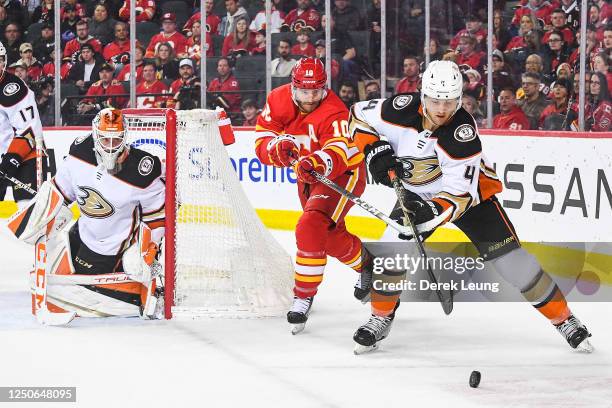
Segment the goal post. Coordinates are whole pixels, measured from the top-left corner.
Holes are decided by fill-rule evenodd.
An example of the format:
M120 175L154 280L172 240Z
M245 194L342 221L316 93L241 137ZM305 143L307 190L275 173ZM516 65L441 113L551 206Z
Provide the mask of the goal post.
M261 222L242 188L219 132L217 111L205 110L176 111L171 109L124 109L127 143L157 155L162 160L166 186L166 228L164 241L165 299L165 317L190 316L259 317L284 315L291 303L293 272L291 259Z

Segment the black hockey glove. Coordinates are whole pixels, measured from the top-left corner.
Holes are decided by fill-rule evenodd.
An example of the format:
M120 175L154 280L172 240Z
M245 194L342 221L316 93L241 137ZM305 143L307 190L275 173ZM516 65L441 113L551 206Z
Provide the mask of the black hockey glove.
M433 231L437 226L425 225L425 223L429 222L442 213L442 209L440 205L432 201L424 200L414 193L406 190L404 195L405 205L416 228L420 232L420 236L425 239L433 233ZM404 215L402 209L398 203L391 214L391 218L399 222L404 225ZM410 235L399 234L399 239L410 240L414 237Z
M2 157L0 163L0 175L4 175L8 177L15 177L21 164L22 160L20 156L14 153L5 153Z
M402 165L395 156L392 146L386 141L379 140L372 144L365 147L364 152L366 159L366 164L375 182L391 187L392 185L388 173L392 169L396 171L398 177L401 177L403 170Z

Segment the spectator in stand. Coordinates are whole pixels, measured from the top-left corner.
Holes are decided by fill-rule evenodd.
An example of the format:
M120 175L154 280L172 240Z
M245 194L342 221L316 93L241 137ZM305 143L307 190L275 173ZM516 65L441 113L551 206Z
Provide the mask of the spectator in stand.
M86 11L82 4L78 3L77 0L65 0L65 5L60 10L60 19L64 20L66 10L72 8L76 11L76 16L78 20L87 18L86 13Z
M589 25L593 26L593 27L596 32L596 36L599 43L603 40L603 33L607 24L607 20L602 14L599 6L593 3L589 8Z
M34 91L39 114L42 126L55 126L54 109L55 104L54 102L54 98L52 97L54 80L52 77L43 77L33 88Z
M50 53L48 62L43 65L43 76L48 77L55 77L55 67L54 60L55 52L54 47L50 47ZM62 63L60 69L60 77L62 80L66 80L73 65L70 58L63 58Z
M397 82L395 89L395 93L410 93L419 92L420 86L420 62L417 56L410 55L405 57L403 63L403 72L404 76L401 80Z
M225 0L225 6L227 11L226 16L223 17L219 26L219 35L226 37L234 31L236 22L240 17L244 17L247 21L248 26L249 17L247 12L245 8L241 6L237 0Z
M472 95L468 94L463 94L461 101L462 103L462 108L466 110L474 119L478 127L486 127L486 118L480 109L478 102Z
M281 27L284 21L285 16L284 12L277 9L275 4L272 1L271 22L271 33L276 33L280 32ZM256 32L266 28L265 4L265 0L262 3L263 9L258 12L255 17L251 22L249 29Z
M31 81L29 77L28 78L27 66L24 64L20 62L15 62L8 67L8 71L13 73L16 76L22 80L29 87L31 87Z
M172 47L178 58L183 58L187 56L187 39L176 30L176 17L174 13L165 13L162 17L162 32L152 37L146 52L145 57L150 58L154 57L157 47L162 43L169 43Z
M91 35L100 40L103 45L110 43L113 39L113 33L115 25L117 21L110 17L108 9L105 4L99 4L95 6L93 18L92 18L90 23L89 30Z
M363 20L361 14L357 8L351 4L350 0L334 0L334 7L332 10L332 14L335 24L336 30L340 32L357 31L363 29Z
M608 87L608 93L612 95L612 73L609 66L609 55L605 52L599 52L593 59L593 72L599 72L606 76L607 83Z
M612 18L612 7L607 0L595 0L595 4L600 8L600 12L602 21L607 20L608 24L609 23L611 18Z
M34 51L34 55L37 59L43 63L45 63L49 60L51 49L54 45L54 36L53 25L49 23L44 23L41 29L41 36L34 41L33 46Z
M552 103L547 106L541 113L538 125L540 130L569 130L571 124L575 118L575 113L569 109L569 96L572 88L570 82L565 79L558 79L554 84L550 93Z
M5 11L7 16L7 20L16 23L21 27L27 27L27 24L30 19L28 11L22 5L22 1L18 0L3 0L0 4L2 5Z
M315 45L316 57L322 61L325 66L326 54L326 47L324 38L316 41ZM340 65L336 59L332 58L331 63L331 72L332 86L336 86L335 81L337 81L340 75L341 69Z
M252 99L247 99L241 104L242 116L242 126L256 126L257 118L260 112L255 103Z
M591 63L597 53L601 50L600 43L597 39L597 35L595 30L593 26L589 25L586 29L587 34L586 49L587 61L590 61ZM580 47L576 47L569 57L568 61L571 65L576 66L579 64L579 55ZM580 44L580 30L576 34L576 40L577 44Z
M114 26L114 41L105 46L103 52L103 56L105 60L113 65L121 63L124 56L129 57L130 48L129 33L129 29L127 23L123 22L116 22Z
M580 2L577 0L561 0L561 8L565 14L566 18L567 26L575 32L579 29L580 23Z
M77 15L76 10L73 6L69 5L64 7L64 12L60 27L61 39L63 45L74 39L77 35L77 25L81 20Z
M162 94L167 94L168 90L165 84L161 81L157 79L156 72L156 65L152 62L145 62L142 71L142 81L137 82L136 91L136 102L137 108L159 108L164 106L167 99L167 95L159 95Z
M179 77L179 69L178 62L175 57L173 47L168 43L160 43L154 55L157 74L157 78L163 80L169 79L174 80Z
M552 24L551 29L546 31L543 36L541 41L543 45L547 44L550 34L555 30L561 33L564 40L568 47L573 47L575 39L574 31L567 26L567 19L565 14L562 9L555 9L551 15L551 20Z
M2 41L7 53L7 58L6 65L9 65L17 61L20 57L19 48L22 43L23 42L21 38L22 34L21 30L18 24L14 23L8 23L4 31L5 39Z
M266 33L265 28L254 33L255 35L255 43L254 47L251 51L251 55L260 55L265 56L266 52Z
M569 63L561 63L557 68L556 75L556 79L565 79L571 82L572 78L573 71Z
M364 62L365 56L358 56L351 35L345 31L338 31L335 26L335 22L333 18L330 18L331 32L331 50L332 56L343 56L339 61L340 65L340 75L338 79L341 82L352 82L355 86L361 78L361 74L362 70L360 66L360 61ZM328 20L325 15L323 15L321 20L322 28L324 31Z
M207 33L215 35L218 34L219 26L221 22L221 18L215 14L213 10L214 4L213 0L205 0L206 14L206 25ZM195 35L192 28L195 22L198 22L201 26L201 11L198 11L188 19L184 26L182 31L185 35L189 37Z
M552 12L556 7L552 4L547 1L543 0L529 0L527 5L521 7L516 10L512 22L513 25L518 26L523 15L535 15L535 19L542 21L541 27L551 24L551 16Z
M290 57L291 42L285 39L281 39L277 49L278 53L278 57L271 61L271 67L272 77L289 77L294 66L297 62L296 60Z
M54 0L43 0L41 4L36 7L33 12L31 18L31 23L45 22L52 23L54 20Z
M477 43L475 37L469 36L462 36L459 41L456 51L458 55L456 61L457 65L467 65L472 68L481 72L483 72L486 56L484 52L478 51L476 49L476 45Z
M222 56L217 63L217 70L218 76L211 81L208 87L207 91L212 94L213 98L210 97L213 107L220 107L226 110L226 112L231 113L235 115L240 112L241 97L240 93L232 92L233 91L240 91L240 87L238 82L232 73L228 59Z
M494 48L501 50L506 50L507 45L512 37L510 32L507 27L507 25L504 21L503 16L503 11L498 9L494 10L493 23L493 32L498 42L496 47L494 44ZM486 50L486 46L482 48Z
M123 86L117 81L113 79L114 68L109 63L104 63L100 69L100 80L92 84L86 93L86 97L81 100L75 109L79 115L87 114L90 115L98 113L101 109L112 108L122 109L126 106L129 99ZM91 117L88 117L84 122L91 121ZM123 94L124 96L113 96Z
M135 9L136 17L136 22L151 21L155 14L156 9L156 5L155 1L151 0L137 0ZM125 0L122 6L119 11L119 18L125 21L129 21L130 11L130 0Z
M382 98L381 97L381 92L379 83L376 81L372 81L365 84L365 100L378 99Z
M531 15L525 15L521 17L520 22L519 30L517 36L510 39L505 48L505 51L512 51L516 49L523 48L527 46L527 44L524 37L532 31L536 29L537 25L535 18Z
M19 49L21 57L22 58L16 62L26 67L27 75L31 81L38 81L42 74L43 66L33 55L33 46L29 43L22 43Z
M487 34L486 30L482 28L482 22L479 17L473 14L471 14L466 17L465 22L466 27L458 32L453 38L450 43L450 48L455 49L459 46L460 41L462 37L473 37L476 41L479 46L486 48L486 42Z
M141 83L142 79L142 73L144 60L145 48L141 45L137 44L135 50L136 74L136 81ZM131 62L124 66L118 75L117 78L118 81L129 81L130 79Z
M580 72L575 72L573 78L573 91L572 98L573 102L571 108L573 110L578 113L580 104L579 94L579 88L580 84L579 79ZM586 71L585 74L585 94L587 101L590 99L590 86L591 72ZM585 119L589 116L591 112L589 111L590 105L588 102L585 106Z
M538 125L541 114L549 104L549 102L543 93L539 91L541 83L539 74L528 72L522 75L522 81L523 97L518 101L518 105L529 119L531 129L538 129Z
M515 82L512 75L512 70L505 62L504 55L499 49L495 49L492 53L493 81L493 85L494 97L499 96L501 89L506 88L511 88L516 89Z
M232 56L236 57L246 55L248 55L255 45L254 34L248 30L248 23L247 19L243 17L239 17L235 21L234 27L232 31L224 40L222 51L222 56Z
M440 44L439 40L435 38L431 38L430 41L429 47L430 57L430 61L441 60L442 58L443 53Z
M201 24L199 21L195 21L191 26L191 30L192 35L188 38L187 43L187 51L188 57L198 63L201 59ZM211 34L207 32L206 35L206 55L210 57L214 56L214 49Z
M356 102L356 98L357 94L355 87L352 83L348 82L343 82L340 86L339 90L338 95L347 108L349 108Z
M604 49L609 53L612 51L612 23L609 23L604 31L604 36L602 44Z
M194 74L194 69L193 62L189 59L181 59L179 66L179 78L172 82L169 89L170 93L173 97L167 101L167 107L172 108L181 109L196 108L195 103L191 106L187 106L186 102L189 100L199 100L199 92L195 95L195 90L200 88L200 83L198 78Z
M464 72L468 79L467 85L464 90L464 94L468 94L474 97L476 101L480 101L483 97L486 91L482 82L482 77L479 72L474 69L469 69Z
M80 60L71 67L68 79L75 82L75 84L83 93L88 88L90 84L99 81L99 72L104 62L101 57L100 60L96 60L94 50L91 44L86 43L81 46L80 53Z
M304 28L314 31L319 31L321 24L321 16L317 10L313 6L312 8L311 0L297 0L297 7L289 12L285 18L281 31L290 31L297 32Z
M310 41L310 30L306 29L301 29L298 33L296 39L297 43L291 48L291 55L297 55L307 57L314 57L316 53L315 47Z
M89 34L89 23L85 20L80 20L76 25L77 37L68 42L65 47L63 56L72 58L73 63L77 61L83 45L88 44L92 48L95 53L102 54L102 46L99 40Z
M543 64L543 72L553 78L556 76L556 68L562 63L568 61L569 53L561 32L555 30L550 33L548 40L548 44L544 46L542 54Z
M611 130L612 116L612 105L610 102L610 95L608 92L608 86L606 76L598 71L591 74L590 89L590 102L592 114L587 118L586 123L587 130L598 132L608 132Z
M498 101L500 109L500 113L494 116L493 121L493 128L498 129L521 130L530 130L530 124L529 120L523 111L517 104L515 96L515 92L513 88L504 88L499 92Z

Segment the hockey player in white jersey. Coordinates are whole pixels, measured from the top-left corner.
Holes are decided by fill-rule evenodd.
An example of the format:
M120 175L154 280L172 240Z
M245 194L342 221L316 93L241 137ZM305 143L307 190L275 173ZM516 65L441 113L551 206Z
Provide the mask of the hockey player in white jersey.
M64 203L77 203L81 216L64 237L54 250L49 250L48 273L50 277L47 298L52 310L74 311L80 316L126 316L139 314L146 318L161 317L161 294L154 283L161 271L155 259L164 231L165 209L165 185L161 178L162 166L158 158L143 151L126 145L124 120L120 110L108 108L99 112L93 121L91 134L76 139L72 144L68 155L51 181L45 183L31 204L9 221L9 227L18 238L29 242L41 233L53 234L58 218L65 218L66 210ZM61 284L62 280L66 281L84 284ZM47 218L38 214L51 214Z
M36 177L36 136L42 141L42 127L34 94L20 78L6 71L7 53L4 45L0 42L0 201L4 200L7 186L12 185L6 177L15 178L35 190L37 186ZM21 187L13 186L13 197L20 208L33 196Z
M376 99L357 103L351 108L349 126L355 143L364 150L367 165L375 181L391 187L389 171L393 169L400 179L405 190L404 200L420 234L425 238L438 226L451 222L464 232L477 248L484 260L520 291L524 298L552 323L572 347L587 351L592 350L587 329L571 312L563 295L549 275L541 268L536 259L522 248L513 226L495 195L502 191L502 184L483 153L476 124L472 116L461 107L462 77L456 64L449 61L432 61L422 76L422 94L402 94L386 99ZM401 292L383 292L371 288L372 314L368 322L359 328L354 335L357 353L371 350L389 334ZM390 217L399 220L403 214L397 203ZM430 228L424 228L425 222Z

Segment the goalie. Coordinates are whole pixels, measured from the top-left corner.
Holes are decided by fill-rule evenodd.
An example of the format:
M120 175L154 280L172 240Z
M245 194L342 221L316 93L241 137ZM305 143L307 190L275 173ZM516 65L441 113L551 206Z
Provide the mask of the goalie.
M162 310L161 291L156 286L156 279L161 273L161 267L155 259L164 231L165 186L161 178L162 168L158 158L143 151L126 145L124 120L121 111L109 108L99 112L93 121L91 134L77 138L72 144L68 155L53 179L45 183L33 201L9 220L9 227L20 240L32 243L45 233L48 243L46 269L47 282L46 303L50 312L75 312L79 316L129 316L140 315L145 318L159 318ZM73 215L65 204L77 202L81 216L71 228L66 228Z

